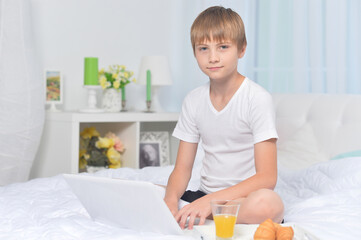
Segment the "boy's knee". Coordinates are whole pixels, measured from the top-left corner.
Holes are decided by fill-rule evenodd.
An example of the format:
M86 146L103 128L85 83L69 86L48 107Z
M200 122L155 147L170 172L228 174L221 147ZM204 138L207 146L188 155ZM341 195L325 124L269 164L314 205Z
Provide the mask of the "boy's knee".
M267 189L261 189L252 193L248 196L250 201L252 202L252 208L256 215L261 216L263 216L265 219L270 218L275 221L281 221L283 217L284 206L282 201L278 194L271 190Z

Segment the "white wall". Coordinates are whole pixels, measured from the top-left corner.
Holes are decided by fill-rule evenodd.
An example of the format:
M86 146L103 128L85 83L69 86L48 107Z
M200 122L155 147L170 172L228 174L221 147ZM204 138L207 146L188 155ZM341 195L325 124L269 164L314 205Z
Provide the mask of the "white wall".
M164 109L170 111L179 111L185 94L190 90L206 81L205 76L199 71L192 53L189 37L190 26L202 7L200 1L193 2L189 0L186 4L180 0L154 0L150 1L144 0L32 0L32 15L36 47L40 64L43 69L58 69L62 71L64 82L64 103L61 108L68 110L77 110L86 106L87 93L83 86L83 57L91 56L99 58L99 67L106 67L111 64L122 64L134 72L137 78L141 57L145 55L167 55L170 61L173 81L173 85L162 88L160 94ZM145 108L145 93L144 86L129 84L127 88L127 103L129 108L140 110Z

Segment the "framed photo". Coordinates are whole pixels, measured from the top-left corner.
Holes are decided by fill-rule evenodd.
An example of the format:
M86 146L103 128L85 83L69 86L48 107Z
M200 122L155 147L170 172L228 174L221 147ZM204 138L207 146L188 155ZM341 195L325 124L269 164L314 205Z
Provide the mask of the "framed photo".
M163 166L170 165L169 148L169 133L165 131L160 131L156 132L140 132L139 159L139 169L147 166Z
M57 70L45 70L45 76L46 96L46 103L57 103L61 104L63 100L63 92L62 94L63 87L63 83L61 75L61 72Z

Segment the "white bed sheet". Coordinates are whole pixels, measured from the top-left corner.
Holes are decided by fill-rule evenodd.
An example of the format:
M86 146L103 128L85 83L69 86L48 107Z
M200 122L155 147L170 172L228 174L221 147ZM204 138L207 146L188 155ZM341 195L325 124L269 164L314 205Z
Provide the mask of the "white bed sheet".
M347 158L320 163L303 170L291 172L285 169L279 169L279 176L278 183L275 190L280 194L285 204L285 220L299 225L322 239L361 239L361 157L355 157L353 158Z
M187 237L165 236L149 233L138 233L130 230L109 226L92 221L87 213L70 189L61 175L53 177L32 180L25 183L13 184L0 188L0 239L148 239L187 239ZM298 225L322 239L359 239L361 235L361 200L361 158L346 158L317 164L303 170L291 172L283 168L279 168L279 178L276 190L284 200L286 208L285 215L286 222ZM95 175L107 177L118 177L137 180L143 180L165 185L173 167L167 167L150 167L138 170L126 168L114 170L107 170L96 173ZM199 185L199 177L196 173L200 164L196 164L189 188L196 189Z

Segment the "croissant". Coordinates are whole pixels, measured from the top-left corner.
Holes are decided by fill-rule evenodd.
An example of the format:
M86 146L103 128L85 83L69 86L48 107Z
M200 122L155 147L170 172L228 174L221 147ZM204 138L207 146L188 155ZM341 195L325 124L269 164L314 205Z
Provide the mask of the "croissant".
M254 235L254 240L275 240L276 238L276 228L272 220L271 219L267 219L267 220L260 224L257 229Z
M276 239L279 240L292 240L293 238L294 232L292 227L281 227L277 229L276 235Z
M275 223L270 219L267 219L267 220L260 224L257 229L254 235L254 240L292 240L293 238L294 232L292 227L284 227L279 224Z
M279 228L283 227L279 224L274 222L273 223L276 229L276 232Z

